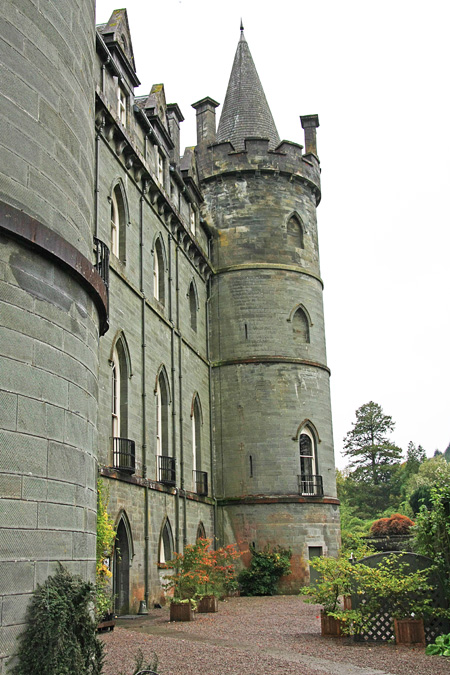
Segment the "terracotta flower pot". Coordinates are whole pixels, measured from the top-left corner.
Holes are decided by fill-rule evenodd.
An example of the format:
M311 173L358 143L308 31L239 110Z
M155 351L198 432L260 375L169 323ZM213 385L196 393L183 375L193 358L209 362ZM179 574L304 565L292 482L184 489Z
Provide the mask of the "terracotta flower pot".
M197 609L198 613L213 613L218 611L218 599L214 596L206 596L202 597L198 604Z
M405 618L403 619L394 619L394 628L396 644L413 645L421 645L425 646L425 636L423 619Z
M170 605L170 621L189 621L194 620L195 616L195 611L194 611L190 602L180 603L172 602Z
M327 615L322 609L320 613L321 623L321 632L322 636L331 637L339 637L343 636L341 625L341 620L335 618Z

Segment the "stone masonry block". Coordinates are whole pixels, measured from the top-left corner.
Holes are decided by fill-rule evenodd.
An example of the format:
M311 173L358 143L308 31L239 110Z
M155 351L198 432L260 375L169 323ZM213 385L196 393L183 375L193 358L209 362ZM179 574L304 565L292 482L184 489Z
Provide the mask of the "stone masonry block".
M0 422L1 427L6 430L15 430L17 421L17 396L2 390L0 390L0 409L2 412Z
M21 473L25 470L37 476L45 476L47 472L47 440L37 437L0 430L0 471L16 473Z
M44 437L46 436L46 407L44 402L26 397L20 396L18 398L18 409L17 430L21 432L37 435Z
M0 494L2 498L20 498L22 490L22 480L21 476L10 474L0 474Z
M25 502L14 499L8 499L2 498L0 501L0 522L3 527L14 528L36 528L37 524L37 504L33 502Z
M21 595L8 595L3 599L2 618L2 622L3 626L18 624L24 623L25 620L26 610L30 600L31 596L30 594L23 594Z

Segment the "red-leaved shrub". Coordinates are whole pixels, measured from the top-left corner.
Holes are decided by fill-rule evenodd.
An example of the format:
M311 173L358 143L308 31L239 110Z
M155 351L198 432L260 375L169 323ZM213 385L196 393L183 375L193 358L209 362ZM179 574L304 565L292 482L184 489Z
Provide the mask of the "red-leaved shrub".
M370 531L373 536L382 536L401 535L408 534L410 527L414 525L414 522L408 517L395 512L388 518L381 518L375 521L371 526Z

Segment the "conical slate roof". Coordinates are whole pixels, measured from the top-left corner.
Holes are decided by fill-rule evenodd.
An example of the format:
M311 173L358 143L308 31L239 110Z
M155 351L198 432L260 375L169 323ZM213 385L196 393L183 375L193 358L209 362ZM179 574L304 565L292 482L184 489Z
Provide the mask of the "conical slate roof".
M250 137L269 138L269 148L272 149L279 144L280 139L245 37L241 26L241 34L236 53L216 136L216 142L230 141L236 150L244 150L244 139Z

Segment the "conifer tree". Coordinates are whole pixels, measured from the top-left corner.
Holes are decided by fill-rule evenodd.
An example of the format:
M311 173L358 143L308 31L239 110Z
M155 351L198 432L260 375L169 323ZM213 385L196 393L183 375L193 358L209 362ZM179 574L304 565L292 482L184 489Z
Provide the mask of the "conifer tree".
M385 415L380 405L371 401L359 407L356 413L356 421L353 425L353 429L344 437L344 455L350 458L349 467L354 468L357 476L362 479L369 480L375 485L385 482L389 475L389 471L401 458L402 450L390 441L388 436L395 426L391 416Z

